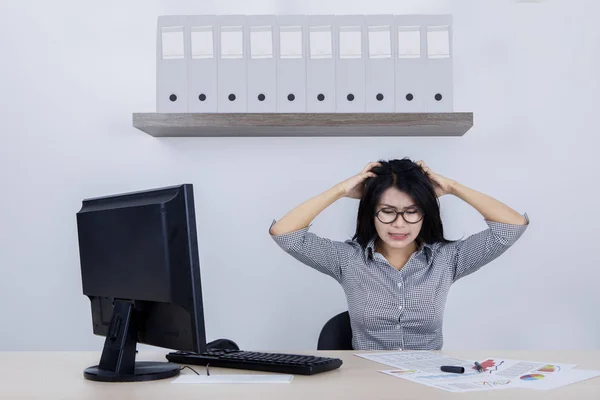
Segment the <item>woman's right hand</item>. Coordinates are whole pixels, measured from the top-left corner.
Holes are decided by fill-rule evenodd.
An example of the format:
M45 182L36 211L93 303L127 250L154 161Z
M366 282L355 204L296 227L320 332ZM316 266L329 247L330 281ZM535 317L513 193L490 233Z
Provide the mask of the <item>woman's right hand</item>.
M376 176L376 174L370 170L373 168L382 165L378 162L372 162L367 164L360 173L347 179L344 181L339 183L344 192L344 197L347 197L355 199L361 199L363 194L364 184L367 178Z

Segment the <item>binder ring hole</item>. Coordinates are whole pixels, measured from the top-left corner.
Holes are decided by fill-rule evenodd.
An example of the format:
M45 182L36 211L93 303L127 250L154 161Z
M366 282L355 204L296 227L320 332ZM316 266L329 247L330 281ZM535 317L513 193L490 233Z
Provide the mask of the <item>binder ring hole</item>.
M435 100L437 101L441 101L442 99L442 95L439 93L438 92L435 96Z
M199 100L201 101L205 101L206 99L206 95L204 94L200 94L199 96Z
M177 96L175 94L171 94L169 97L170 101L175 102L177 100Z
M230 94L228 97L229 100L231 101L235 101L236 97L235 94Z
M288 100L290 101L294 101L295 99L295 95L293 94L289 94L287 97Z
M324 101L325 97L323 94L318 94L317 98L319 102L320 101Z
M265 100L265 95L261 93L262 94L260 94L257 96L258 100L262 102L263 101Z
M412 101L414 97L411 93L408 93L406 96L406 100L408 101Z
M350 93L350 94L347 95L347 100L349 101L353 101L354 99L354 95Z
M380 93L376 95L376 99L379 101L382 101L384 98L383 94Z

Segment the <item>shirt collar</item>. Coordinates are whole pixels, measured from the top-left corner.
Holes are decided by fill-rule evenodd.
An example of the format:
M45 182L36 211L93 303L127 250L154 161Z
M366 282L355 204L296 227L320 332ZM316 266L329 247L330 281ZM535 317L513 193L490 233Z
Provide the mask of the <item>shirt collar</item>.
M421 247L417 251L417 255L424 251L427 259L428 264L430 262L433 254L434 246L433 244L423 243ZM364 254L367 259L373 259L375 250L375 237L369 241L364 251Z

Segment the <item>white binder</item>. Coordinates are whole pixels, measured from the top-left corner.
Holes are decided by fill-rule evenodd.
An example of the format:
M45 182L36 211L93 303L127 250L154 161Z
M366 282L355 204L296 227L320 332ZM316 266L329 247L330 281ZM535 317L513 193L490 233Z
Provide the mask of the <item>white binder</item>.
M156 86L157 94L157 112L164 113L178 113L187 111L187 98L186 86L188 43L186 32L186 18L183 16L159 16L157 26L157 82Z
M426 112L451 112L453 109L453 71L452 48L452 15L434 15L426 17L426 25L424 30L426 45L426 62L425 75L423 78L425 93L424 103Z
M322 112L333 113L336 109L336 99L335 95L336 87L336 73L335 68L337 43L335 25L336 21L333 15L311 15L307 17L308 41L308 45L306 61L306 92L307 102L306 111L310 113L317 113Z
M246 53L247 51L244 36L245 30L245 21L246 17L243 15L218 15L219 29L218 86L218 113L246 112L247 108L246 103L247 98L246 79Z
M395 20L394 16L388 15L367 15L365 18L367 37L366 66L366 112L395 112L395 88L394 84L395 68L394 58L395 54Z
M277 112L277 66L275 54L274 37L277 21L275 15L250 15L246 17L246 43L248 51L246 52L247 74L247 112Z
M189 35L189 56L187 60L187 112L210 113L217 112L218 93L217 88L218 66L217 60L218 50L218 27L216 15L196 15L187 17L187 35Z
M365 57L366 42L365 25L365 17L361 15L335 15L338 46L336 65L336 112L365 112L365 92L366 88L365 79L366 68Z
M302 15L282 15L277 17L277 35L276 39L277 51L277 112L281 113L298 112L306 112L306 49L307 47L306 16Z
M425 106L424 100L426 93L423 82L426 76L425 67L425 52L426 48L423 38L424 27L422 26L424 22L424 16L416 15L401 15L396 17L395 72L395 108L396 112L425 112Z

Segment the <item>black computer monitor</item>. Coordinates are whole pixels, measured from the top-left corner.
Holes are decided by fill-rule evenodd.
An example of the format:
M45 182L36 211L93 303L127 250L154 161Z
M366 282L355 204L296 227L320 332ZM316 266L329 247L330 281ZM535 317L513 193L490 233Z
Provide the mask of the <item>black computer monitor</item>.
M84 370L85 378L98 381L136 381L161 379L178 375L180 366L169 362L136 362L136 343L142 343L181 351L206 352L206 344L193 192L192 184L181 185L83 200L81 210L76 214L83 292L90 299L94 334L106 337L99 364Z

